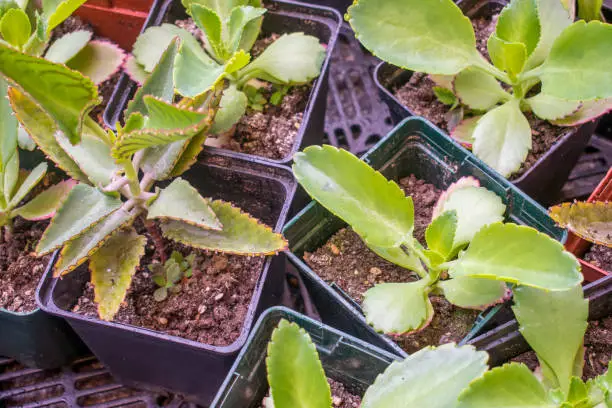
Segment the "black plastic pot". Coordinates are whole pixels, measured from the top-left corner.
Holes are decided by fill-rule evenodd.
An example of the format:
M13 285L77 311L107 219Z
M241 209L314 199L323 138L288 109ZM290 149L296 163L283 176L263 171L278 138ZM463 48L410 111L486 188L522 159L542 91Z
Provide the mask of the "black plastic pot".
M230 156L244 158L256 158L270 162L284 164L290 163L294 153L306 146L321 143L324 132L324 122L328 89L328 74L331 55L336 42L342 19L339 13L331 8L309 5L289 0L271 0L265 2L268 10L265 14L262 29L262 33L281 33L302 32L316 37L327 46L327 52L320 76L315 80L304 113L302 123L295 138L293 148L287 156L279 160L229 151L212 147L206 147L213 152L221 151ZM117 121L123 120L123 112L138 87L124 72L119 80L104 115L104 120L107 126L114 128ZM151 26L155 26L167 21L172 22L178 19L184 19L188 17L180 0L156 0L143 30Z
M397 180L410 174L433 184L440 188L445 188L462 176L471 176L480 180L481 185L498 194L507 206L506 220L516 223L531 226L561 241L565 241L566 232L556 227L553 221L542 207L501 176L485 166L470 153L442 135L440 131L424 119L413 117L405 120L393 130L371 150L363 156L363 160L383 173L387 178ZM375 332L366 322L357 304L334 285L330 285L321 279L302 259L304 251L312 252L326 243L330 237L347 224L313 201L287 224L283 232L289 241L291 251L288 255L291 262L299 271L323 322L386 350L399 355L406 355L392 340ZM495 318L498 306L481 315L467 339L477 334L488 321Z
M185 395L189 400L205 405L209 404L234 360L244 345L253 322L264 309L281 302L283 286L285 257L281 256L267 258L255 289L239 338L227 346L212 346L161 333L148 329L90 318L72 312L71 308L82 293L85 284L89 279L89 270L85 265L61 279L52 279L51 271L55 258L50 263L45 276L47 284L40 293L41 307L47 312L65 318L116 379L123 384L153 391L166 390ZM182 176L206 196L228 200L279 231L284 223L296 185L290 171L282 166L256 163L251 161L205 152L194 166Z
M238 357L230 372L215 398L211 408L254 408L259 406L269 390L265 361L268 343L274 330L282 318L296 323L310 335L317 348L325 372L328 377L344 384L346 388L356 395L362 396L366 390L396 357L380 349L335 329L283 307L276 307L266 311L260 318L249 338L245 347Z
M589 141L597 126L597 119L573 128L569 128L550 149L526 172L512 182L527 194L543 205L548 206L558 201L560 191ZM374 77L382 98L388 105L391 112L392 120L396 123L409 116L417 115L398 100L392 92L399 88L409 80L413 72L382 62L377 67L374 73ZM470 18L488 15L504 6L507 1L499 0L480 1L474 0L462 0L457 3ZM442 132L444 138L453 140L447 133ZM605 14L612 16L610 9L604 9Z

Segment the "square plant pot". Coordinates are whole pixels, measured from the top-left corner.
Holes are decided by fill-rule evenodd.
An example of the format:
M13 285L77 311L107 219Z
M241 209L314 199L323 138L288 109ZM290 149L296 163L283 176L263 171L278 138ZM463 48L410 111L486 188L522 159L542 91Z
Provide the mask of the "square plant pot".
M189 400L205 405L209 404L236 357L244 345L254 321L265 308L280 303L282 295L285 258L281 255L267 258L258 278L239 337L228 346L213 346L155 331L150 329L92 318L72 312L72 307L83 292L84 286L89 280L89 269L84 265L61 279L52 279L52 269L57 255L57 251L44 276L48 283L40 294L40 305L46 312L66 319L91 350L120 382L126 385L153 391L169 391L185 395ZM230 201L277 231L281 229L285 221L291 199L295 191L296 184L289 170L282 166L266 165L206 152L196 164L182 176L205 196Z
M566 232L558 227L542 207L505 179L485 166L470 153L442 135L438 129L424 119L413 117L405 120L361 158L367 163L390 179L397 181L401 178L413 174L418 178L444 189L463 176L470 176L479 180L481 185L496 193L507 206L505 217L507 221L533 227L559 241L565 241ZM300 272L319 314L324 322L391 352L405 356L404 351L387 337L377 333L367 324L359 306L334 284L328 284L315 273L303 260L303 252L312 252L324 245L330 237L346 225L343 221L336 217L316 202L312 202L285 226L284 233L290 244L289 260ZM483 313L476 322L468 338L477 334L486 323L498 320L497 311L502 308L498 305Z
M379 374L383 372L389 364L399 358L380 349L326 325L283 307L275 307L266 311L259 320L214 400L210 408L255 408L259 406L269 390L265 360L267 353L267 347L273 331L282 319L296 323L308 333L315 344L327 377L341 383L354 394L361 397Z
M595 130L598 119L574 127L568 128L553 146L543 155L525 172L517 178L512 180L512 183L543 205L551 205L557 201L562 188ZM389 107L393 122L397 123L408 116L417 116L413 111L401 103L399 99L392 92L408 82L413 72L392 65L382 61L375 69L374 78L382 98ZM492 10L500 9L508 2L504 0L488 0L484 1L470 0L459 0L458 4L467 16L471 18L491 14ZM612 19L612 9L604 7L604 15ZM442 131L441 136L458 144L446 133Z
M324 133L324 123L327 99L329 66L332 52L334 48L341 25L342 19L341 15L334 9L286 0L273 0L264 2L268 11L263 15L262 34L278 34L299 32L316 37L326 46L326 56L323 63L320 76L312 82L312 88L303 115L302 121L294 140L291 150L286 156L280 159L271 159L260 156L240 153L214 147L206 147L213 152L221 151L230 156L243 158L248 157L279 164L286 164L291 162L294 153L306 146L321 143ZM106 125L114 129L117 121L123 121L123 112L134 95L138 85L124 72L120 79L104 115ZM189 18L179 0L156 0L143 31L149 27L159 25L163 22L173 22L177 20Z

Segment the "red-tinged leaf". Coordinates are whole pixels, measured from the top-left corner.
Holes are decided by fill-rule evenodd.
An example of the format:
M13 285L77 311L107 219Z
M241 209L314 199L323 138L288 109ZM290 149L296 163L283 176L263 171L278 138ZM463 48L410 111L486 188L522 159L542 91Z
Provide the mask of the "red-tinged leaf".
M93 40L88 43L80 52L66 63L67 66L80 72L91 79L97 85L111 78L121 67L125 58L125 52L115 44L111 42L103 40Z
M478 122L482 116L474 116L463 120L454 128L450 135L454 139L467 149L471 149L474 141L473 136L473 132Z
M33 221L47 219L53 217L58 207L66 197L77 182L73 179L69 180L63 181L49 188L35 197L24 205L14 210L11 214Z
M566 228L582 238L597 244L612 247L612 203L608 202L578 202L574 203L566 203L550 208L550 215L561 227Z

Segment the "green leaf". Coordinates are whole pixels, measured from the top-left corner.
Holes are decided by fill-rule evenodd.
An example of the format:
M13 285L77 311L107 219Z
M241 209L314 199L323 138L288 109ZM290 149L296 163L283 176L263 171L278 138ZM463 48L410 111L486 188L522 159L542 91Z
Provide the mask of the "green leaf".
M392 407L401 408L415 407L440 408L455 408L457 404L457 397L471 382L482 375L487 369L488 356L486 352L478 351L471 346L464 346L458 347L453 343L443 345L437 348L426 347L411 355L402 361L392 363L375 381L368 389L362 401L361 408L388 408Z
M2 17L0 21L0 32L2 35L3 39L12 45L18 48L22 48L23 46L28 40L30 36L32 28L27 14L22 10L18 8L14 8L7 11Z
M100 84L108 79L120 69L125 57L123 50L116 45L108 41L100 40L93 40L88 43L79 53L67 62L68 67L78 71L89 78L96 84Z
M300 33L284 34L265 49L254 61L238 73L240 78L250 78L255 77L269 82L281 84L297 84L308 83L319 75L326 55L325 49L319 42L318 38Z
M467 276L494 279L549 290L565 290L573 287L582 281L579 264L575 257L564 250L560 243L530 227L511 224L494 223L484 227L475 235L470 245L463 255L456 261L449 270L451 277Z
M91 39L93 32L86 30L77 30L66 34L52 43L49 47L45 54L45 59L58 63L65 63L78 54L88 43Z
M429 249L434 251L441 255L446 260L448 260L453 251L455 245L453 245L457 228L457 211L451 210L452 211L447 211L434 219L428 226L425 232L425 238Z
M365 292L362 307L367 321L376 330L388 334L405 334L426 327L434 316L434 310L428 296L431 281L426 278L415 282L405 283L384 283L376 285Z
M612 247L612 202L576 202L574 203L565 203L555 206L550 209L550 216L560 227L568 229L582 238L597 244Z
M416 253L412 252L407 253L400 247L379 247L371 245L367 247L380 256L388 261L407 269L418 272L421 271L426 273L420 259Z
M211 133L218 134L229 131L240 119L246 112L247 104L248 100L246 95L237 89L234 85L230 85L227 89L224 90L220 103L220 107L215 116L214 123L211 129Z
M381 174L347 151L326 145L309 147L294 156L293 172L301 186L316 200L333 213L348 223L364 240L367 244L382 247L396 247L412 237L414 225L414 210L412 199L406 196L396 183L388 180Z
M57 209L75 185L75 180L65 180L47 189L22 206L12 211L12 215L21 217L32 221L36 221L50 218L55 215Z
M602 23L598 21L587 23L581 20L566 28L555 41L547 59L537 71L542 82L542 92L555 97L571 100L587 100L612 97L612 78L609 74L610 61L606 57L612 55L612 25Z
M537 47L529 57L525 65L526 69L531 69L539 65L545 60L549 53L553 43L563 30L571 24L573 20L568 11L559 0L537 0L537 9L540 25L540 38ZM575 4L575 0L571 0L572 7Z
M94 285L95 301L98 305L98 314L102 320L111 321L117 313L130 285L135 272L145 251L146 238L136 233L133 227L125 230L121 230L112 235L90 258L89 267L91 271L91 281Z
M6 206L7 210L14 206L9 207L10 202L13 196L14 191L17 184L20 176L19 161L19 155L16 149L14 153L6 164L4 171L0 175L2 187L1 191L3 192L2 196L4 199L0 199L1 204L2 207Z
M180 221L171 220L160 225L163 233L168 238L192 247L207 250L214 250L232 254L247 255L272 255L287 248L287 242L281 235L274 232L254 218L228 203L218 200L208 202L223 227L221 231L200 228Z
M482 116L474 116L462 120L455 128L451 131L450 136L455 140L465 147L471 149L474 142L473 135L474 130Z
M513 99L486 113L478 122L473 133L474 142L473 147L474 154L488 165L506 177L519 169L532 146L532 137L529 123L521 111L517 100Z
M487 45L488 52L495 66L507 72L511 75L515 76L522 72L526 62L527 56L527 49L524 43L516 42L511 42L500 39L494 32L489 38Z
M570 101L557 98L539 92L538 94L525 100L532 110L534 114L543 119L548 120L557 120L567 116L572 115L578 111L581 106L581 103L577 101Z
M18 124L17 135L18 145L20 149L28 151L32 151L37 147L34 141L27 132L22 126ZM13 114L13 120L17 121L16 118Z
M474 69L466 69L458 74L455 78L454 83L454 88L455 92L462 102L473 109L480 110L488 110L500 102L511 98L511 96L503 89L498 81L491 75L482 71Z
M237 52L240 48L248 52L252 44L248 45L249 40L245 45L244 43L248 34L249 36L250 27L255 26L258 32L259 30L257 27L261 25L262 18L261 17L267 10L264 8L248 6L240 6L232 9L228 25L229 32L227 44L227 47L230 53Z
M266 362L270 392L275 407L328 408L332 406L331 393L324 371L315 346L308 334L296 324L282 319L277 327L273 332L268 347Z
M67 242L62 249L54 268L54 277L59 277L72 271L83 263L105 244L117 230L130 224L136 216L120 208L107 216L99 222L93 225L89 225L87 229L80 235ZM113 254L116 258L117 253Z
M167 298L168 294L168 289L165 287L161 287L157 289L156 289L153 294L154 300L158 302L164 301Z
M525 45L528 57L537 46L540 36L540 25L537 10L537 5L536 0L512 0L500 13L496 27L496 35L502 40L513 43L521 43Z
M513 310L520 327L520 332L537 354L539 359L545 363L552 371L556 378L549 378L556 388L560 386L564 394L568 391L571 379L574 374L574 363L576 355L582 347L583 339L587 327L588 309L588 301L584 299L583 292L580 284L566 291L544 291L527 287L518 287L514 289L514 303Z
M207 201L186 181L178 177L167 187L161 190L158 197L149 207L147 219L160 218L166 220L168 219L181 221L205 229L221 230L223 226L219 221L213 211L209 206Z
M453 92L452 90L443 87L435 86L432 89L434 92L439 101L446 105L455 105L457 102L457 98Z
M496 367L487 372L481 377L476 379L459 395L458 408L489 408L493 407L500 408L554 408L558 406L550 402L547 397L546 391L532 372L523 364L511 363Z
M50 116L54 119L58 126L66 135L72 143L78 143L83 120L91 108L98 103L98 95L96 86L86 77L61 65L50 62L43 59L22 54L15 50L4 46L0 46L0 72L11 82L37 102L40 107Z
M510 292L507 288L504 282L490 280L488 279L465 277L456 278L437 282L437 287L442 289L445 297L450 303L463 308L484 309L494 304L502 302L509 298Z
M20 185L18 189L12 197L8 205L9 208L15 208L25 197L42 179L46 173L48 167L46 162L44 162L39 164L29 173L25 179Z
M8 91L8 84L4 79L0 78L0 97L0 111L0 173L4 172L4 170L9 161L15 154L17 150L18 135L17 130L18 122L9 103L9 100L3 95L6 95Z
M210 46L217 60L224 61L227 56L227 51L222 40L222 22L219 16L214 11L209 8L196 3L191 5L190 14L193 18L193 20L205 36L207 45Z
M17 118L30 137L35 141L37 145L54 163L71 177L84 182L88 181L88 177L83 173L78 165L64 150L57 141L55 135L58 130L55 122L26 95L14 88L10 88L8 92L10 102Z
M580 406L579 403L587 403L588 397L587 388L585 383L581 379L576 377L572 377L571 380L569 389L568 393L567 402L572 403L576 406Z
M578 4L578 14L579 18L584 20L588 22L594 20L602 21L601 12L603 4L603 0L577 0Z
M198 55L203 55L204 51L198 42L188 31L171 24L164 23L160 26L153 26L146 29L143 33L139 35L133 47L132 54L143 67L146 72L152 72L156 65L161 61L163 53L169 47L176 37L179 37L181 48L188 48L194 53L199 51Z
M84 184L78 184L72 189L63 203L58 209L50 224L43 234L37 246L36 251L39 256L50 252L60 247L67 241L76 237L120 207L122 203L120 199L104 194L95 188Z
M441 207L441 212L455 211L457 223L451 250L459 247L471 241L477 232L481 230L484 226L494 223L503 221L506 208L499 196L483 187L467 186L455 189L444 196L444 200L439 202Z
M143 66L139 64L134 56L130 54L127 57L124 64L124 70L129 76L129 77L139 85L142 85L148 78L150 74L144 70Z
M173 71L175 58L178 52L179 44L179 40L175 37L163 52L161 57L148 78L138 90L132 100L129 104L125 113L125 117L129 117L133 113L137 112L147 116L148 112L144 101L144 97L148 95L156 97L169 102L173 101L174 93L174 88Z
M378 57L394 65L419 72L453 75L472 65L482 64L482 57L476 49L475 35L470 21L451 0L430 1L416 0L399 1L395 0L360 0L348 8L348 19L360 42Z
M43 7L44 15L46 18L47 36L59 25L75 12L86 0L43 0Z
M607 99L602 99L582 102L580 108L573 114L558 120L553 121L553 124L560 126L574 126L588 122L612 110L612 98L605 98Z

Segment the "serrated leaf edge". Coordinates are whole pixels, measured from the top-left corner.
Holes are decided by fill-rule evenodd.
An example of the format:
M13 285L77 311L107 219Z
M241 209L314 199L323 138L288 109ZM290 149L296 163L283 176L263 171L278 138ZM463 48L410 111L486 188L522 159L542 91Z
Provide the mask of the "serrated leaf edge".
M442 210L444 205L448 199L455 191L468 187L480 187L480 181L474 177L470 176L462 177L455 182L450 185L440 196L434 207L432 215L432 221L444 212Z
M126 52L113 42L105 39L95 39L88 42L88 44L102 44L107 47L113 49L120 57L120 63L116 66L114 71L105 78L97 84L101 84L106 81L107 81L114 75L121 70L125 63L126 57L127 56Z
M560 228L569 229L573 233L579 237L595 244L610 247L608 243L590 238L585 237L581 232L574 229L570 227L568 223L562 222L559 212L563 209L568 209L569 212L571 212L573 207L604 207L612 205L612 204L607 201L581 202L579 201L575 201L571 203L569 202L563 203L549 208L549 215L555 222Z

